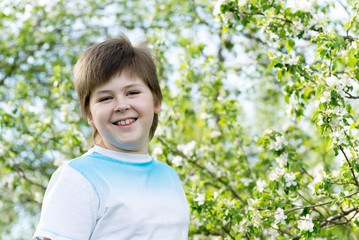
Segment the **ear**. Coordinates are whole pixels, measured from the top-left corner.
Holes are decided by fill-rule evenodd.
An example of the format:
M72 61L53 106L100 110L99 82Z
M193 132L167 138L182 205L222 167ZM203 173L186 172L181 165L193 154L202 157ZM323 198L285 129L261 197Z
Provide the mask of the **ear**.
M154 113L158 114L160 112L161 108L161 102L160 102L156 104L155 103Z
M92 116L90 116L92 115L88 116L87 120L89 125L92 126L94 126L94 124Z

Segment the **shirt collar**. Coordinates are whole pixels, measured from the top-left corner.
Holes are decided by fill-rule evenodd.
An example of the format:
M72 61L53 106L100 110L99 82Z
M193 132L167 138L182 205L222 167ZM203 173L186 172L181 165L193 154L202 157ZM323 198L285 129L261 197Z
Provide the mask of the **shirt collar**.
M106 149L97 145L96 144L93 148L89 149L87 153L83 154L85 155L89 155L93 153L93 152L97 152L98 153L117 160L134 163L144 163L148 162L152 160L152 158L148 153L146 154L138 154L126 153L112 150Z

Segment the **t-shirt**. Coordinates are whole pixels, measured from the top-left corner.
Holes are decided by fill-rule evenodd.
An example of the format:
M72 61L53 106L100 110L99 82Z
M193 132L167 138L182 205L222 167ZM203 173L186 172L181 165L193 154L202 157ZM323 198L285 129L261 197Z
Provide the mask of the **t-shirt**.
M91 239L96 240L108 240L112 239L135 240L149 239L162 240L180 240L187 239L188 235L190 216L187 200L177 173L170 167L164 163L154 159L147 154L129 154L114 151L95 146L88 153L61 166L52 176L44 197L40 220L36 231L33 240L45 237L54 240L66 240L70 239L83 240Z

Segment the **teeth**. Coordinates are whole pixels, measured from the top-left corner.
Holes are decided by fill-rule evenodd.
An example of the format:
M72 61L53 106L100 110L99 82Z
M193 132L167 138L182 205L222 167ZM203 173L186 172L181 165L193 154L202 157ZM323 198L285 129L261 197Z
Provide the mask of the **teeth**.
M135 119L128 119L126 120L124 122L124 120L116 122L115 124L117 125L121 125L122 126L127 125L135 121Z

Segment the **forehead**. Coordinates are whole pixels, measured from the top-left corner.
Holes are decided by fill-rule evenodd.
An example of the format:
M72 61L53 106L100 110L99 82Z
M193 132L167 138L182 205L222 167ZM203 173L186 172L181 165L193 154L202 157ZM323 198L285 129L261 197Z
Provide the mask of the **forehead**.
M134 75L131 75L124 73L120 74L116 74L111 77L105 82L103 84L99 85L93 89L92 94L96 94L100 93L104 91L111 91L117 89L122 89L134 87L147 87L147 84L140 78Z

